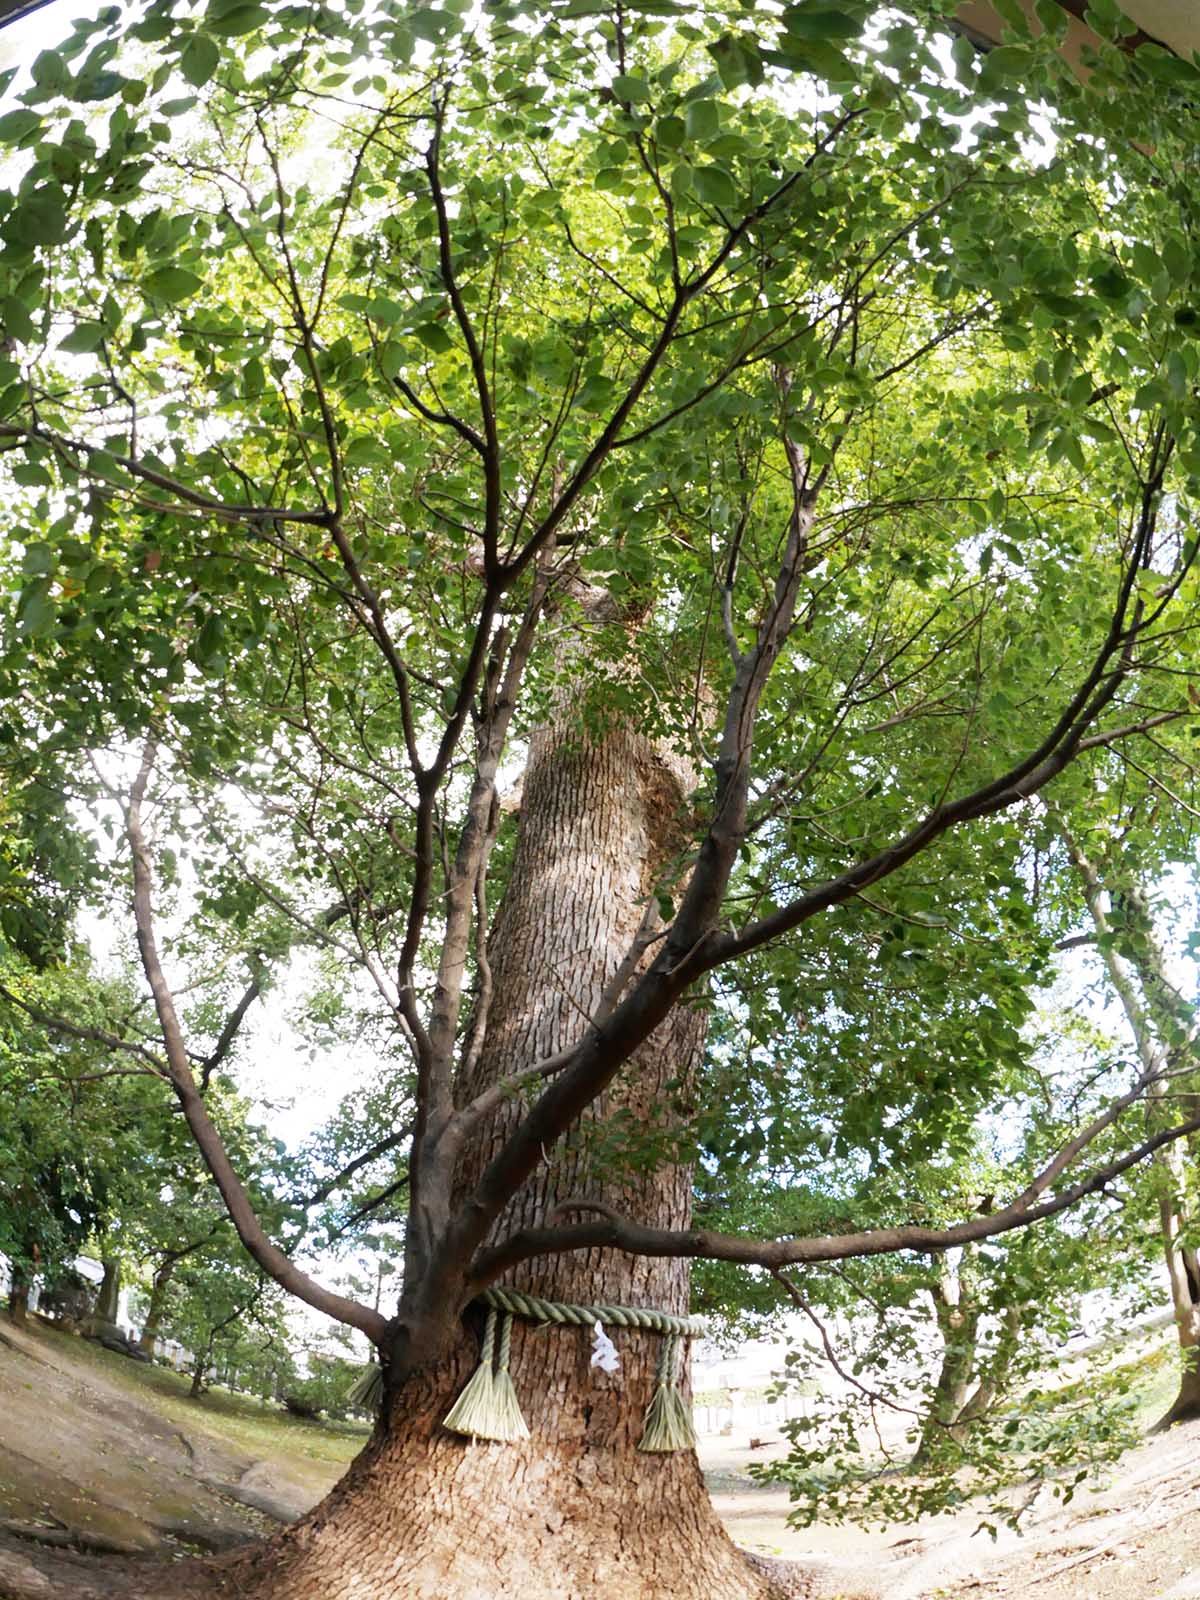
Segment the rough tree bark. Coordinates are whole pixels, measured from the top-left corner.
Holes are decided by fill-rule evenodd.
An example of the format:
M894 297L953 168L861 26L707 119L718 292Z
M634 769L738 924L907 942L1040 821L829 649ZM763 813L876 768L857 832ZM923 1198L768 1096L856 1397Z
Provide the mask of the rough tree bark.
M1009 1304L1002 1313L994 1347L980 1366L980 1326L984 1309L979 1297L976 1247L967 1246L955 1273L944 1256L939 1260L939 1281L930 1291L944 1352L931 1404L923 1422L912 1464L917 1471L931 1463L946 1440L962 1443L971 1424L988 1415L1008 1385L1013 1362L1020 1344L1021 1308Z
M1178 1391L1171 1405L1155 1425L1155 1431L1161 1431L1176 1423L1200 1416L1200 1277L1196 1248L1180 1244L1181 1235L1189 1223L1185 1202L1178 1198L1184 1194L1183 1152L1178 1152L1178 1161L1173 1160L1166 1169L1172 1188L1160 1196L1160 1221L1182 1366Z
M120 1289L120 1263L112 1259L102 1259L103 1275L94 1308L86 1326L86 1332L91 1336L98 1337L119 1332L118 1322Z
M477 1359L477 1320L452 1360L410 1376L394 1394L375 1440L321 1507L276 1543L268 1559L239 1563L229 1591L261 1600L533 1600L573 1600L594 1592L612 1600L748 1600L771 1593L767 1577L733 1546L713 1513L694 1454L639 1453L643 1410L651 1397L660 1340L649 1333L615 1331L622 1369L612 1377L590 1368L591 1339L581 1331L514 1326L511 1372L532 1438L518 1445L467 1442L441 1428L441 1420ZM527 773L516 857L508 893L489 944L493 993L483 1050L463 1096L571 1043L634 941L658 874L675 849L684 786L680 771L641 736L620 731L592 743L549 732L536 740ZM652 1036L617 1083L519 1195L499 1225L504 1230L543 1219L560 1200L585 1193L672 1228L688 1224L691 1172L675 1163L605 1181L595 1174L597 1136L643 1132L687 1083L704 1038L704 1011L685 1004ZM599 1250L530 1262L507 1281L537 1295L573 1301L604 1301L687 1311L687 1264ZM521 1112L516 1099L492 1121L462 1176L469 1182Z
M197 1353L194 1358L190 1388L188 1398L197 1399L204 1393L205 1381L211 1356L212 1344L211 1335L202 1353Z

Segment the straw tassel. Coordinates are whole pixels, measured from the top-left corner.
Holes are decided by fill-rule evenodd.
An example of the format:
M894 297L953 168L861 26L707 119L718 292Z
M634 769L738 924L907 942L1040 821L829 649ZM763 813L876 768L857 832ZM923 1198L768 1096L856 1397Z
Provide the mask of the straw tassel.
M489 1309L481 1349L480 1363L444 1421L445 1428L468 1437L510 1442L530 1437L508 1371L508 1363L511 1340L511 1316L505 1313L501 1330L499 1371L493 1369L497 1315L495 1309Z
M348 1404L356 1408L377 1413L381 1405L383 1392L383 1376L381 1367L372 1362L348 1390L345 1397Z
M664 1338L660 1352L655 1391L645 1413L643 1434L637 1449L650 1453L666 1453L693 1448L696 1442L690 1408L678 1390L676 1370L679 1339L672 1333Z
M489 1435L509 1442L530 1438L529 1430L522 1413L509 1370L512 1327L512 1315L505 1314L501 1326L497 1365L494 1377L493 1397L497 1427L503 1430Z

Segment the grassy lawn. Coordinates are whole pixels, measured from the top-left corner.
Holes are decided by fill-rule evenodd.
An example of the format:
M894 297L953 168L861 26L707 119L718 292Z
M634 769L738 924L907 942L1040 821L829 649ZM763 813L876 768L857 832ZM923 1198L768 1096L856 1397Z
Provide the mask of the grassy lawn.
M184 1433L200 1429L230 1448L260 1459L282 1456L345 1466L361 1449L371 1430L364 1423L329 1421L311 1422L291 1416L278 1405L214 1386L198 1399L189 1399L190 1377L165 1368L135 1363L97 1344L42 1326L38 1335L60 1353L64 1364L75 1368L80 1379L86 1382L89 1368L145 1405L150 1405Z

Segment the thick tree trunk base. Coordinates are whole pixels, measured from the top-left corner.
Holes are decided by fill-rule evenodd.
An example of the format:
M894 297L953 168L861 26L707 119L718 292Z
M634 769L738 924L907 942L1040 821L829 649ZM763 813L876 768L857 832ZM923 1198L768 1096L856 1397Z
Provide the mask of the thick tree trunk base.
M616 1380L592 1383L596 1403L584 1409L585 1438L575 1437L570 1407L564 1412L564 1436L548 1437L541 1430L520 1445L471 1441L446 1433L439 1422L462 1381L463 1367L456 1362L423 1384L406 1386L386 1437L377 1437L321 1505L264 1549L232 1557L218 1593L243 1600L579 1600L592 1594L615 1600L768 1600L807 1592L782 1574L775 1580L733 1545L712 1508L694 1453L644 1454L628 1449L629 1398ZM561 1330L529 1334L529 1338L563 1338Z
M49 1550L0 1534L0 1597L4 1600L223 1600L226 1595L240 1593L237 1576L228 1570L228 1558L167 1563L160 1558L100 1558ZM736 1592L764 1600L810 1600L816 1592L811 1573L794 1564L737 1551L745 1586L741 1591L722 1589L721 1594ZM486 1576L483 1588L446 1590L450 1600L462 1600L466 1595L486 1597L501 1593ZM643 1586L630 1591L644 1600L656 1600L663 1591L653 1587L653 1578L647 1578ZM534 1577L524 1591L523 1600L541 1600L543 1592ZM396 1586L375 1591L382 1597L413 1592ZM342 1600L341 1591L329 1590L323 1600ZM266 1545L261 1560L268 1562L273 1545ZM688 1592L692 1597L709 1593L695 1586ZM238 1574L246 1573L244 1557L239 1557Z
M390 1429L379 1432L323 1502L308 1516L263 1544L200 1561L167 1563L155 1558L86 1558L0 1537L0 1596L5 1600L563 1600L798 1600L812 1593L808 1575L793 1566L751 1557L734 1546L713 1510L694 1453L645 1454L635 1450L645 1395L630 1395L621 1377L595 1375L588 1367L588 1341L580 1331L525 1329L514 1340L514 1367L525 1340L552 1340L572 1381L557 1417L537 1421L530 1440L514 1445L468 1441L445 1431L440 1422L474 1363L474 1344L444 1366L409 1383L393 1403ZM536 1398L526 1382L523 1402L533 1424ZM628 1356L640 1354L630 1342L650 1335L621 1335Z
M630 1395L621 1377L589 1373L586 1338L575 1330L522 1330L526 1340L555 1341L571 1384L541 1399L560 1403L557 1431L546 1413L521 1445L475 1442L447 1433L440 1421L474 1362L474 1348L407 1385L394 1403L389 1430L378 1433L323 1502L305 1518L263 1544L195 1562L166 1563L156 1558L87 1558L0 1537L0 1596L5 1600L578 1600L601 1594L604 1600L801 1600L812 1592L808 1575L792 1566L751 1557L734 1545L714 1512L694 1453L644 1454L632 1448L645 1395ZM523 1401L533 1423L535 1396L526 1383ZM649 1336L623 1336L630 1359L638 1354L631 1341Z

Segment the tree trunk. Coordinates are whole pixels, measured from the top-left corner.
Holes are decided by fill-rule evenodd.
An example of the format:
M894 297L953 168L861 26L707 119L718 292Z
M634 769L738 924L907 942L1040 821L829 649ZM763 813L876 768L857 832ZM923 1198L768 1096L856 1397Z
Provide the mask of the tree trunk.
M622 1366L612 1377L589 1366L592 1340L587 1330L513 1325L511 1372L531 1438L519 1444L469 1442L440 1425L478 1358L479 1318L472 1312L466 1337L450 1359L405 1381L371 1444L326 1501L264 1554L239 1563L229 1592L267 1600L570 1600L593 1594L616 1600L754 1600L774 1592L762 1570L734 1547L713 1512L694 1453L646 1454L637 1449L661 1343L648 1332L611 1329ZM640 736L615 732L592 744L545 733L536 739L526 778L516 857L506 898L488 946L495 989L479 1064L463 1095L571 1043L600 1001L605 985L629 950L660 871L679 845L678 816L686 786L680 768ZM685 1005L663 1024L609 1091L511 1204L502 1230L539 1220L567 1195L603 1199L660 1226L686 1227L690 1210L690 1168L660 1161L612 1175L621 1152L663 1122L676 1095L684 1095L704 1037L704 1011ZM684 1313L689 1303L686 1264L598 1250L529 1262L508 1281L533 1294L561 1300L626 1304ZM470 1181L520 1115L515 1103L501 1110L467 1164Z
M1019 1348L1022 1329L1021 1307L1010 1305L1004 1309L995 1352L978 1381L974 1391L964 1404L958 1416L955 1431L957 1437L962 1439L967 1425L987 1415L1010 1386L1012 1366Z
M1192 1008L1170 981L1165 950L1159 939L1150 902L1140 884L1125 885L1121 898L1123 922L1127 931L1126 954L1141 987L1145 1004L1140 1004L1127 966L1111 938L1112 929L1098 871L1060 820L1058 825L1083 882L1085 899L1099 936L1100 955L1128 1020L1143 1065L1147 1070L1165 1065L1175 1072L1189 1063L1200 1073ZM1183 1243L1193 1225L1185 1153L1176 1141L1157 1151L1153 1159L1160 1175L1160 1235L1171 1288L1172 1305L1183 1364L1179 1392L1171 1406L1150 1431L1156 1432L1200 1414L1200 1251ZM1166 1091L1162 1080L1150 1086L1147 1097L1151 1104L1161 1103ZM1172 1094L1188 1094L1188 1082L1177 1077ZM1166 1048L1172 1029L1177 1029L1182 1042Z
M956 1274L944 1257L939 1262L939 1279L930 1292L942 1345L942 1356L937 1383L923 1422L912 1465L917 1471L929 1465L956 1435L956 1425L962 1420L975 1370L980 1313L970 1266L971 1251L968 1247Z
M1195 1247L1180 1243L1190 1223L1185 1196L1186 1175L1183 1169L1183 1152L1169 1146L1160 1156L1163 1179L1170 1183L1170 1190L1160 1196L1160 1226L1165 1260L1169 1277L1178 1342L1183 1365L1178 1393L1165 1414L1157 1421L1152 1431L1161 1431L1176 1423L1200 1416L1200 1265Z
M117 1321L120 1291L120 1262L110 1259L102 1259L103 1276L94 1308L85 1326L85 1333L89 1336L98 1338L106 1334L112 1335L120 1332Z
M28 1322L28 1305L30 1289L30 1278L28 1272L14 1261L10 1268L10 1285L8 1303L8 1314L11 1321L15 1326L26 1327Z
M196 1399L202 1394L204 1387L204 1380L210 1364L213 1341L211 1334L203 1350L195 1354L193 1360L192 1380L189 1392L189 1398Z
M154 1275L145 1321L139 1336L138 1347L147 1355L154 1356L165 1313L167 1293L176 1262L172 1259L162 1265Z

